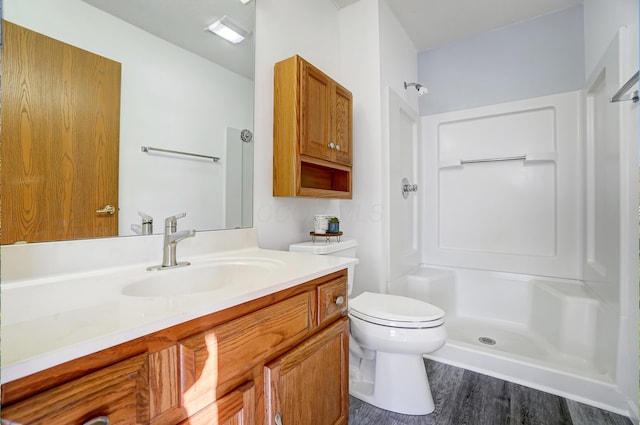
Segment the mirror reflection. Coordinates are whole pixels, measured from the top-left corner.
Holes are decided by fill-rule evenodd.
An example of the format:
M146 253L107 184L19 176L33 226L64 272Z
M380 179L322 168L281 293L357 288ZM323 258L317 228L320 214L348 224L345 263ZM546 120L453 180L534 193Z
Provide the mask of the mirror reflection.
M67 76L61 89L67 96L64 101L54 98L48 106L35 106L34 99L52 97L51 89L41 94L33 76L52 74L47 67L55 49L47 48L29 64L32 72L8 79L4 69L17 49L9 49L13 32L5 32L3 41L2 120L2 155L3 243L109 236L105 234L86 235L75 231L81 227L79 218L88 211L102 221L116 220L117 235L133 235L149 229L147 217L153 218L153 233L163 233L163 217L186 212L178 227L206 230L252 226L254 38L255 7L253 1L245 5L239 0L217 0L213 2L153 0L4 0L3 17L5 21L121 65L119 95L117 134L117 198L112 200L103 189L93 188L87 194L71 197L71 189L88 180L70 160L79 150L69 147L68 139L83 132L68 131L57 141L36 135L38 118L44 116L49 126L58 113L63 135L72 121L84 123L87 114L96 122L96 114L86 113L87 108L79 107L80 98L96 92L102 97L108 86L98 82L96 89L74 89L66 81L75 82L76 78ZM235 45L203 29L225 15L250 33L244 41ZM102 165L101 148L106 127L94 125L80 143L99 145L89 159L81 157L77 160L95 171ZM48 166L33 162L41 139L46 139ZM54 229L69 227L64 231L30 240L29 232L38 234L45 224ZM54 178L46 175L36 177L36 170L58 169L62 183L53 184ZM15 240L4 240L8 224L19 228ZM10 120L5 108L12 101L17 103L17 115ZM18 193L17 208L5 209L6 199ZM19 178L9 175L8 158L23 174ZM143 151L143 146L199 155L195 156L162 151ZM46 200L37 198L38 186L45 186ZM57 209L65 214L61 222L51 219ZM80 61L72 60L66 64L73 72ZM115 213L101 212L109 205L114 205ZM3 130L13 125L18 130L12 134ZM200 155L220 157L217 163ZM13 89L14 99L6 102ZM18 57L23 70L24 58Z

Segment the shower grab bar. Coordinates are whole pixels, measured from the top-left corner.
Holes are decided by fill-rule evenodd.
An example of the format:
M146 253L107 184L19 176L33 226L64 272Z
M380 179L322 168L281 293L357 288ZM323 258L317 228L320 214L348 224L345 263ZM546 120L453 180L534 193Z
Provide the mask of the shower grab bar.
M489 158L478 159L464 160L460 160L460 165L475 163L496 162L505 161L526 160L528 156L524 155L509 157Z
M463 159L440 161L439 168L444 168L461 167L466 164L483 163L498 162L515 161L522 160L526 162L555 161L558 155L554 152L540 152L538 153L532 153L524 155L505 157L482 158L478 159Z
M640 99L639 95L637 90L625 96L624 97L625 93L629 91L639 80L639 75L640 71L637 71L610 99L611 103L631 100L636 104Z
M220 159L219 157L207 155L172 150L147 146L141 146L141 152L149 152L154 151L181 155L190 156L209 159L217 163Z

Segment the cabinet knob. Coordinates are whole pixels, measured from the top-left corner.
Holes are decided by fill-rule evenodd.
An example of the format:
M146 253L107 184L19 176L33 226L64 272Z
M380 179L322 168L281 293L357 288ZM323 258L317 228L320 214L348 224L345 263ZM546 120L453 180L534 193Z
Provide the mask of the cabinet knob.
M107 425L109 424L109 420L108 416L100 416L91 419L83 424L84 425Z
M275 414L275 418L274 419L275 425L282 425L282 418L280 413L279 412Z
M332 142L331 141L328 145L329 148L331 149L335 149L335 144Z
M335 301L335 304L339 306L341 306L344 302L344 297L342 296L338 296Z
M340 145L336 145L335 150L339 151L340 149Z

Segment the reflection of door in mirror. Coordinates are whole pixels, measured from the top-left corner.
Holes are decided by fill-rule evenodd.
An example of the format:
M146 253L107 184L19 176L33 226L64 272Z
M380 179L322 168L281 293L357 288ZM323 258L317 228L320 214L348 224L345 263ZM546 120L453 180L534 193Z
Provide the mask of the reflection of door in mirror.
M225 228L251 227L252 223L253 197L253 135L249 129L240 130L235 128L227 127L226 138L226 154L225 197Z
M2 128L1 151L2 243L7 244L22 241L30 242L112 236L118 235L118 167L121 64L4 21L3 25L2 80ZM116 206L113 214L96 212L108 205Z

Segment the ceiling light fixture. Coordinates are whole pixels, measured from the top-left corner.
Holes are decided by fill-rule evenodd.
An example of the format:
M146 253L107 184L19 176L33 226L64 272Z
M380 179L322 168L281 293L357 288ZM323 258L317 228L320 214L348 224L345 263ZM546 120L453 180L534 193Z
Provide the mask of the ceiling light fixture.
M234 44L240 43L250 35L250 32L244 29L232 21L229 17L225 15L207 27L206 30L210 31L230 42Z

